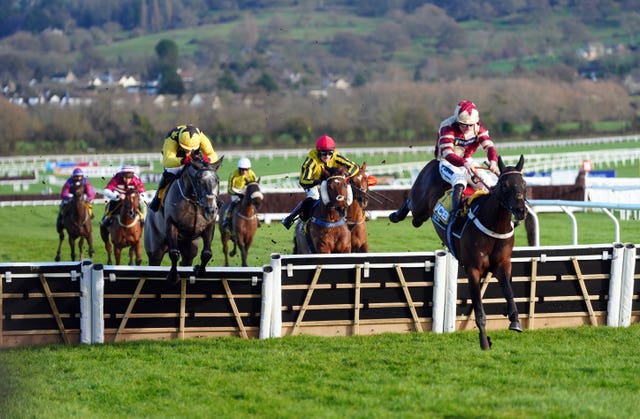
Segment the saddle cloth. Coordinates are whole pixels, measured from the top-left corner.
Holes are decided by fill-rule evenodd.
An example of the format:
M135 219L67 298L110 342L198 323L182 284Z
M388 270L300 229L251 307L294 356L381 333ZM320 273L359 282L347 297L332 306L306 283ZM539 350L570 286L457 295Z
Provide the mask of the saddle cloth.
M450 216L452 195L452 190L448 190L437 203L434 209L433 215L441 225L446 227L448 224ZM459 212L458 216L464 218L467 214L470 207L474 200L483 195L489 194L487 191L479 190L475 190L473 194L464 198Z

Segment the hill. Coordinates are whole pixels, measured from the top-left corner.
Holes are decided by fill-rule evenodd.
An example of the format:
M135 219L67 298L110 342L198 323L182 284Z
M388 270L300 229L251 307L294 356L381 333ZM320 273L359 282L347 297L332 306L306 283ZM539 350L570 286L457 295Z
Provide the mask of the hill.
M283 0L221 1L152 0L99 2L49 1L14 2L0 17L0 68L6 96L14 103L19 96L21 103L49 103L51 98L81 97L90 111L66 112L62 121L55 111L36 112L27 104L26 125L31 128L18 136L8 133L0 151L13 154L52 150L148 150L177 121L194 121L223 145L302 146L319 132L331 132L350 143L372 143L430 141L438 123L462 97L476 100L493 133L513 139L567 134L558 124L568 122L576 124L573 132L585 135L602 121L620 121L611 132L636 131L637 119L635 100L639 17L640 1L578 1L504 2L328 0L303 3ZM141 84L124 89L115 82L128 75ZM176 94L160 103L156 94Z

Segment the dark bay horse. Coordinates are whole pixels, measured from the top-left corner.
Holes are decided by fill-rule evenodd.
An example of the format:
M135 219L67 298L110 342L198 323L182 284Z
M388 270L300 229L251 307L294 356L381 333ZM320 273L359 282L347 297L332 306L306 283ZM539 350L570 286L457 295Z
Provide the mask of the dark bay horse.
M66 228L68 235L68 240L71 251L71 260L76 261L76 241L79 237L78 247L79 253L79 258L83 260L83 255L84 241L86 240L88 244L89 257L92 258L94 253L92 233L92 223L89 205L85 198L85 186L82 180L73 182L70 190L72 194L72 197L65 207L62 217L61 224L57 224L56 228L59 235L59 243L55 259L57 263L61 258L61 247L65 237L64 231Z
M357 173L350 178L350 183L353 193L353 201L348 208L346 217L348 227L351 232L351 252L356 253L368 253L368 242L365 210L368 204L369 179L366 170L366 163L363 163Z
M451 253L457 256L460 267L464 267L468 280L469 291L479 333L480 345L482 349L490 349L492 343L486 333L486 319L481 296L481 280L489 271L498 280L507 303L507 311L510 322L509 329L522 332L511 286L511 257L514 244L514 226L512 222L512 216L517 220L523 220L526 215L526 185L522 175L524 157L521 156L516 166L505 167L501 157L498 162L500 173L497 184L491 188L489 193L474 200L471 204L463 223L456 222L453 227L452 238L448 240L446 227L438 217L433 216L432 221L436 231L443 243L452 243Z
M242 266L246 267L248 251L252 243L258 227L258 210L262 202L264 197L260 189L259 182L251 182L247 184L242 200L233 209L231 230L223 228L224 217L220 217L219 225L224 256L225 256L225 266L229 266L229 256L234 257L239 247L242 261ZM229 253L228 244L230 239L233 243L233 249ZM230 203L223 210L228 210Z
M164 254L168 252L171 263L171 268L166 280L178 281L177 263L181 258L181 266L191 266L198 251L198 241L202 238L203 246L200 256L200 265L194 266L194 271L198 276L204 273L206 265L212 256L211 246L215 228L215 223L218 211L219 179L217 171L223 161L223 157L213 163L205 162L197 151L192 155L193 160L183 168L178 177L169 187L165 196L163 207L158 211L148 211L144 230L144 246L149 259L149 265L156 266L161 264Z
M109 227L101 226L100 231L101 237L104 242L108 257L107 264L112 264L112 250L115 257L116 266L121 264L121 253L124 248L129 248L129 265L132 265L135 257L135 264L140 266L142 262L141 249L142 226L140 222L142 214L139 209L140 195L136 187L130 187L127 191L123 200L117 202L114 210L113 221Z
M324 171L321 187L321 199L317 200L312 209L310 218L306 222L299 220L295 226L294 247L294 254L325 253L351 253L351 234L347 226L345 217L348 205L348 178L343 167L339 167Z

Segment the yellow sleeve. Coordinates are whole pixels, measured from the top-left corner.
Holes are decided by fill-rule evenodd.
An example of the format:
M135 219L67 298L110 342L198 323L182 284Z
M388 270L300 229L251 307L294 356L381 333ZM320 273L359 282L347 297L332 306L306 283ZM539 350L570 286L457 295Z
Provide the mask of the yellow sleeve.
M163 156L163 167L170 168L177 167L181 166L181 159L177 155L178 147L178 143L169 137L165 139L162 152Z
M205 154L209 158L211 163L217 162L218 158L218 157L215 151L209 138L203 133L201 133L201 139L200 148L201 152Z

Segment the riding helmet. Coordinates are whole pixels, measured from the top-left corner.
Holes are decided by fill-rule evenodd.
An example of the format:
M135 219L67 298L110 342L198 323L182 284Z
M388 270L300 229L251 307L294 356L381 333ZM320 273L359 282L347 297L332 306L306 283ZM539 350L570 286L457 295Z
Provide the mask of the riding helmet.
M72 173L72 176L75 177L84 177L84 173L82 169L80 168L75 168Z
M241 169L250 169L251 167L251 163L249 159L245 157L243 157L239 159L238 164L238 168Z
M467 125L473 125L479 123L479 113L476 106L473 102L469 101L460 101L454 111L454 116L456 117L456 121L462 124Z
M326 135L324 135L319 137L316 141L316 150L321 151L331 151L335 150L336 146L335 141L330 137Z
M201 133L199 129L191 125L187 125L182 129L181 129L178 135L178 140L180 145L184 150L191 151L198 149L200 147L201 137Z

